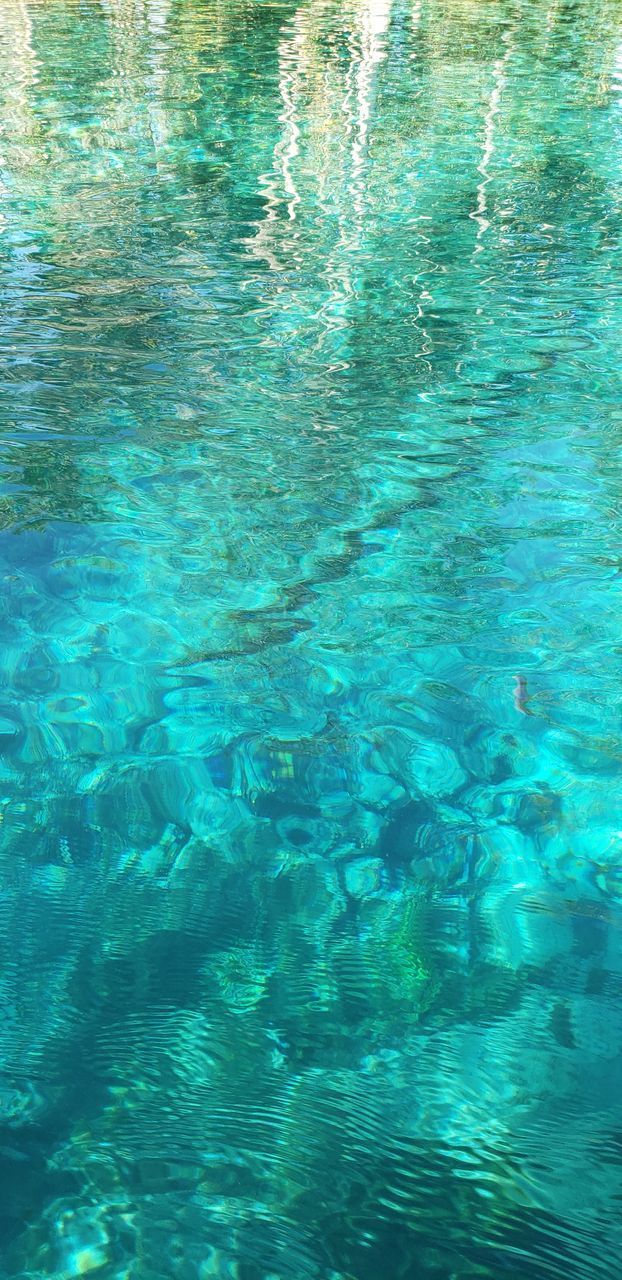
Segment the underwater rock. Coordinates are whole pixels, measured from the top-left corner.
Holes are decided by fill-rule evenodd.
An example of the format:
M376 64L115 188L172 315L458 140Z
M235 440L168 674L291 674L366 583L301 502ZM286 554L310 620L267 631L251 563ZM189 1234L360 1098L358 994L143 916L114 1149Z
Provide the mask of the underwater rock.
M440 837L433 805L423 798L413 800L398 809L385 825L379 838L379 851L387 866L392 869L407 866L415 857L427 851L431 843L437 843Z
M344 883L347 891L353 898L363 898L376 893L380 890L382 883L383 861L377 858L361 858L346 864L344 868Z

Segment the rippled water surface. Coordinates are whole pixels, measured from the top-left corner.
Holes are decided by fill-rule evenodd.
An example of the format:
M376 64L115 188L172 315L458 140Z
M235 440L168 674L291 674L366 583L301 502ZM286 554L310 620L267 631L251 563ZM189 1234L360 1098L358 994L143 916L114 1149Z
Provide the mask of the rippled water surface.
M618 372L622 351L622 17L608 0L0 0L0 637L0 1276L5 1280L358 1280L616 1280L622 1247L622 413Z

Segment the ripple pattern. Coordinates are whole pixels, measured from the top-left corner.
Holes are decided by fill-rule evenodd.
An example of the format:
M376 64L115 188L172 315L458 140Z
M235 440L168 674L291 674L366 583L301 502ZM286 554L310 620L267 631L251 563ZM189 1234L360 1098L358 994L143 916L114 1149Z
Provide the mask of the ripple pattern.
M622 27L614 0L301 0L0 0L0 956L0 1280L464 1280L613 1280L620 1274L622 1133L622 692L619 354L622 340Z

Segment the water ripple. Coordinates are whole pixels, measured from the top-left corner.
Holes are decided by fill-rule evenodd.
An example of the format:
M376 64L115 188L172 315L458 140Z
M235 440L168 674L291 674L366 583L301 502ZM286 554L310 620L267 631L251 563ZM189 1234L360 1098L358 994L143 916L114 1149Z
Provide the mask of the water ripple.
M619 804L621 683L618 466L620 307L620 29L615 5L472 4L467 0L230 0L4 1L0 26L0 580L2 587L0 705L0 1204L3 1280L107 1279L421 1280L608 1280L619 1273L622 849Z

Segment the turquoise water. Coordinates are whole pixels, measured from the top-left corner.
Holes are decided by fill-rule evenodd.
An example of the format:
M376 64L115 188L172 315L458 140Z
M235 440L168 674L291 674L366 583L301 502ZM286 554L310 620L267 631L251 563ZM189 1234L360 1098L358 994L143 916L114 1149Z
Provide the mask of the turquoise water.
M281 0L2 0L0 7L1 689L0 706L0 1280L400 1280L616 1280L622 1244L622 413L618 372L622 347L622 22L611 0Z

